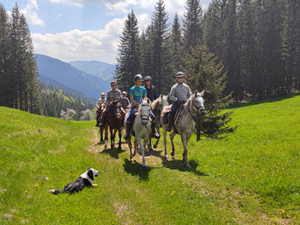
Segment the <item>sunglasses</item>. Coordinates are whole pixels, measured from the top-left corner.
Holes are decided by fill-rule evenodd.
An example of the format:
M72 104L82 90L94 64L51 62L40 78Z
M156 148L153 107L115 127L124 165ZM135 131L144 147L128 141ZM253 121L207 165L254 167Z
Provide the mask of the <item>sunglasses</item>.
M177 77L177 79L183 79L185 77Z
M113 86L117 86L115 85L110 85Z

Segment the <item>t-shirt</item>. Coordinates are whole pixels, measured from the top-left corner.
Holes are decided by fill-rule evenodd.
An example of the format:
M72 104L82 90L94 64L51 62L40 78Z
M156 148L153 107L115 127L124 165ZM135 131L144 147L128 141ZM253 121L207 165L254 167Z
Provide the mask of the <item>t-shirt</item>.
M133 96L133 100L137 102L137 103L141 103L141 101L146 94L147 96L147 92L145 87L142 86L138 87L134 86L130 88L130 94L128 95Z

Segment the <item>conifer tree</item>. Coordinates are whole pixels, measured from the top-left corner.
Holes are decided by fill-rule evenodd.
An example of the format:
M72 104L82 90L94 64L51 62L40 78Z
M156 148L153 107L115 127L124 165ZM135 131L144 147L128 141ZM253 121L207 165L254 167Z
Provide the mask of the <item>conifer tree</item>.
M119 51L117 60L118 62L116 68L116 74L115 79L117 80L119 88L122 90L130 91L129 90L133 83L133 79L136 74L140 73L140 61L139 57L140 53L139 46L139 33L138 22L133 10L128 16L125 22L118 51Z
M183 21L184 42L184 48L187 53L189 53L190 49L190 47L193 47L197 45L200 40L201 42L202 36L202 29L201 25L202 21L202 10L200 2L200 0L187 0L187 4L185 8L187 10L184 15L185 19Z
M164 0L158 0L156 7L155 5L155 10L152 17L154 30L153 51L153 70L152 79L153 77L152 83L156 86L158 93L167 93L173 81L169 78L172 76L172 70L170 66L170 52L168 47L167 41L169 37L169 31L168 16L165 10Z
M172 59L172 69L176 71L178 71L182 60L183 49L182 36L181 28L179 20L177 13L176 12L172 26L172 28L170 40L171 49Z

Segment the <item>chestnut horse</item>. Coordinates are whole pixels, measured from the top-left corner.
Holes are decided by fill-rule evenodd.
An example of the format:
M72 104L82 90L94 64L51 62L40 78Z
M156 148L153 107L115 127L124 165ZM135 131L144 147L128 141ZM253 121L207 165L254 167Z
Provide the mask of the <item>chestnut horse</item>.
M104 144L103 133L105 130L105 140L107 143L108 138L108 126L106 125L104 129L101 125L99 130L100 136L100 140L99 145ZM100 125L103 121L103 117L102 113L104 112L105 108L105 103L101 103L98 109L97 113L101 114L100 115L98 121ZM105 148L107 147L107 145L106 143Z
M121 141L122 133L123 126L124 114L121 108L121 103L117 100L115 100L109 107L109 111L107 114L106 123L109 127L110 128L111 144L111 149L114 149L115 143L115 137L117 130L119 134L119 142L118 149L121 150Z

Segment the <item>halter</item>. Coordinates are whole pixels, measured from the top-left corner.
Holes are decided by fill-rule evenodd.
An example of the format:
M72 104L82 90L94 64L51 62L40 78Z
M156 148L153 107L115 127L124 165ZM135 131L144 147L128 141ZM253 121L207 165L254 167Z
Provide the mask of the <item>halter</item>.
M142 114L140 114L142 120L149 120L150 112L148 115ZM144 106L148 106L150 109L150 105L148 104L141 104L140 107L141 108Z
M199 116L197 115L199 115L198 111L202 109L200 108L203 106L197 107L195 104L195 98L198 96L195 96L194 100L190 101L189 100L188 107L188 111L195 122L197 122L199 120ZM196 112L193 111L194 106L196 108ZM189 103L193 102L192 103L192 104Z

